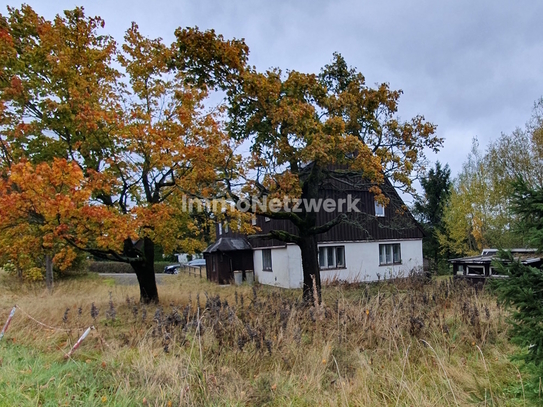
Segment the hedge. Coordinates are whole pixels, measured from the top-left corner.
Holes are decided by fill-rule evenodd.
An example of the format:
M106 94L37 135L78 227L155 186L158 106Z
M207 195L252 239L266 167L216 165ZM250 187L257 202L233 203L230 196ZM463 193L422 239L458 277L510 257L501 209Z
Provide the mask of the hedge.
M87 269L91 272L102 273L134 273L133 269L128 263L105 261L90 261ZM165 266L175 264L171 262L155 262L154 266L155 270L155 273L163 273Z

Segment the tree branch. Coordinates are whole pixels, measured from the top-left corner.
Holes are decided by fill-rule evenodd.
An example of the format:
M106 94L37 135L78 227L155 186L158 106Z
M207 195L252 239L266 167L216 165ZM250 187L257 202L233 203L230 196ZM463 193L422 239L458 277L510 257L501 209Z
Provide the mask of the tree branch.
M313 227L308 230L309 234L314 235L324 233L326 232L335 226L340 224L344 222L348 219L346 214L342 213L334 219L320 226Z
M79 246L72 240L64 236L64 240L69 244L75 248L84 252L88 253L105 260L121 262L131 264L138 261L142 260L138 258L132 258L127 256L123 256L112 250L107 250L93 249Z
M248 239L255 239L259 238L264 239L276 239L282 241L286 243L290 243L299 244L300 240L300 237L284 231L277 230L273 230L266 234L260 234L252 235L248 236Z

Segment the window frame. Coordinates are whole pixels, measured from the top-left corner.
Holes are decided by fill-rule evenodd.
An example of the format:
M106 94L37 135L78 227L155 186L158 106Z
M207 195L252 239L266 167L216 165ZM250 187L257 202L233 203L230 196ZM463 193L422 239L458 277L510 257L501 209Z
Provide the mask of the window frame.
M397 265L402 264L401 243L380 243L378 251L379 259L379 266L386 266ZM397 251L394 249L397 248Z
M464 265L462 264L458 264L457 269L456 275L464 275L465 269L464 270Z
M378 217L385 217L385 206L376 201L374 201L374 206L375 216Z
M273 270L272 256L271 249L262 249L262 270L268 272L272 272ZM269 255L269 265L267 265L267 260L266 255Z
M466 268L466 275L473 276L484 277L486 276L486 272L485 267L484 265L479 266L475 266L467 265ZM476 269L481 270L482 268L482 273L480 274L471 272L472 268L474 270Z
M489 276L492 277L501 278L505 278L509 276L506 274L500 274L497 270L499 269L491 266L490 265Z
M318 262L320 270L346 269L346 264L345 245L339 245L337 246L318 246ZM342 264L338 264L338 249L342 254ZM322 264L326 262L326 265Z

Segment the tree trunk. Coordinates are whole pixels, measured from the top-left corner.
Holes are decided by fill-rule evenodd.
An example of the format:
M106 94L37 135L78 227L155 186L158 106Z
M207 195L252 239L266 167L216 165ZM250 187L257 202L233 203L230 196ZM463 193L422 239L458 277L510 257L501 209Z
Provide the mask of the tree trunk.
M313 233L308 233L309 230L317 225L317 215L316 211L308 211L304 210L302 217L305 223L299 226L299 245L302 257L303 281L303 299L307 304L309 301L321 303L321 287L320 270L318 260L318 255L317 236ZM318 164L314 163L311 169L311 172L304 184L302 188L302 194L301 198L309 201L318 199L319 195L319 186L322 176L322 172ZM315 287L317 292L317 298L314 298Z
M159 299L155 276L154 265L154 242L148 238L143 238L143 247L139 248L143 253L143 257L140 257L140 260L132 262L131 264L136 274L140 289L140 302L145 304L158 303ZM139 241L135 246L141 245L141 241Z
M301 251L303 274L303 298L305 302L309 304L315 301L314 295L315 287L316 289L318 298L317 300L320 305L321 301L321 282L319 265L318 260L318 256L317 235L300 236L299 246Z
M53 264L51 256L48 253L45 258L46 266L45 264L46 270L46 276L45 274L46 280L46 285L49 292L51 293L53 289Z

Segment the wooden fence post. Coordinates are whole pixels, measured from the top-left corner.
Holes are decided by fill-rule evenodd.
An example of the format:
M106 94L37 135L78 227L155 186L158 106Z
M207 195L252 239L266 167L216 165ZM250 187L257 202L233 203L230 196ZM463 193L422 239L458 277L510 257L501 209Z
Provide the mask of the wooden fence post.
M49 292L51 293L53 289L53 264L51 256L48 253L46 256L46 285Z

